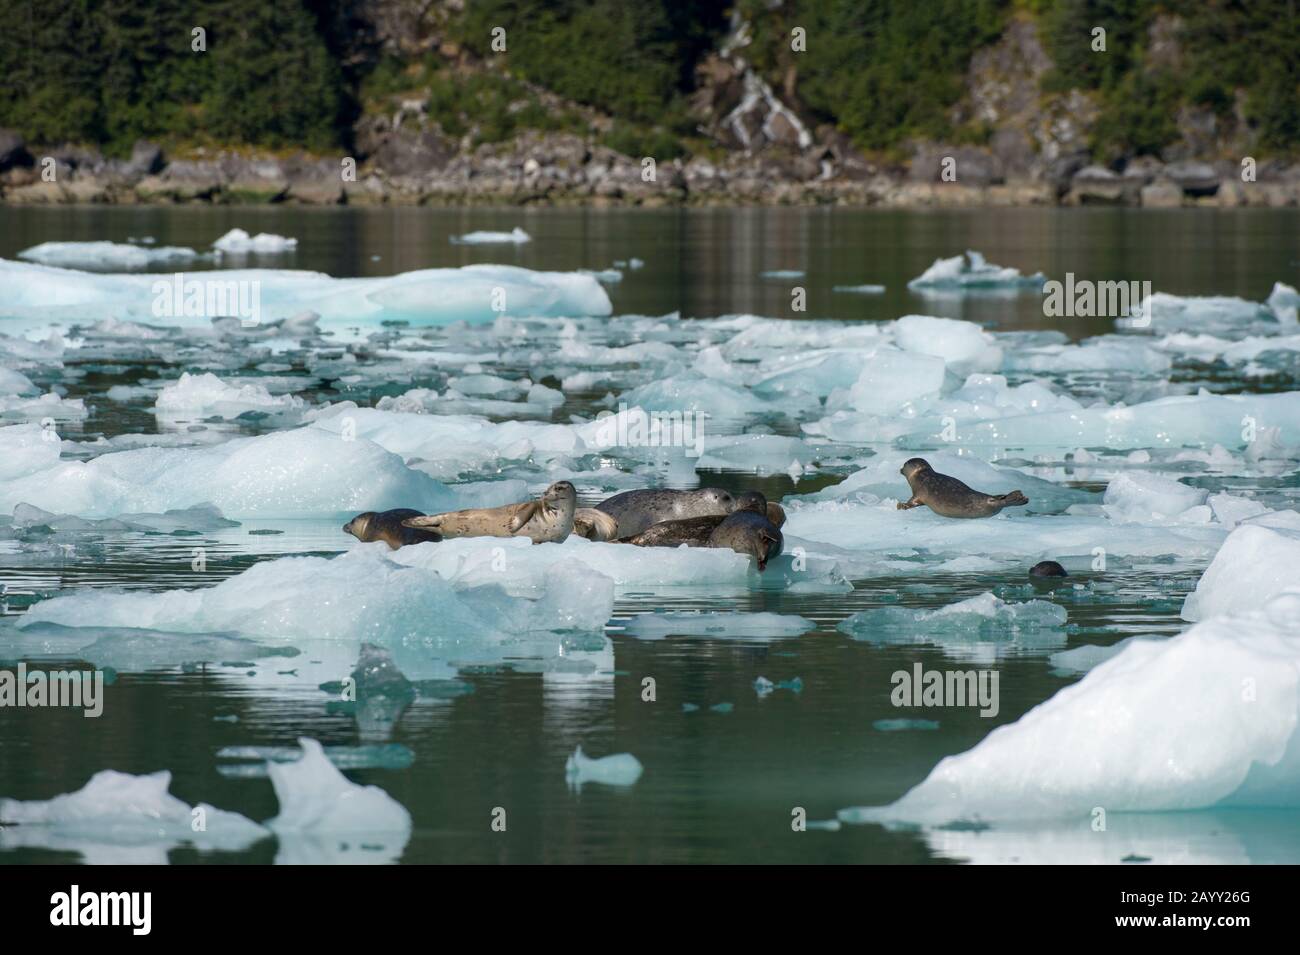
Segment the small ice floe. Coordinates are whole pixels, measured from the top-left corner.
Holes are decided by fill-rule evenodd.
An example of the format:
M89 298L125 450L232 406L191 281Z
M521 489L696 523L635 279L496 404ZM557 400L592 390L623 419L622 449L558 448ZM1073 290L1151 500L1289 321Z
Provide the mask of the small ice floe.
M963 633L979 637L992 637L1042 629L1058 629L1064 626L1068 615L1065 609L1047 601L1033 600L1021 603L1007 603L990 592L932 610L895 607L875 608L857 613L841 622L837 629L856 638L882 642L896 642L891 636L915 637L925 643L937 631Z
M753 684L757 696L761 699L765 698L778 690L785 689L797 694L801 693L803 689L803 683L800 677L795 677L789 680L774 682L767 678L760 675Z
M202 533L239 526L239 522L224 518L215 506L206 504L180 509L172 509L162 513L126 513L114 518L96 519L54 513L21 502L13 510L12 525L17 528L44 528L57 534L87 534L146 533L184 535Z
M195 633L95 625L76 627L38 623L20 630L0 629L0 658L36 660L45 659L79 659L98 668L124 672L137 672L172 667L202 664L222 666L234 661L252 661L272 657L290 658L299 655L293 647L269 647L230 633Z
M874 721L872 725L877 731L888 732L915 730L937 730L941 727L939 721L920 719L896 718L898 719L883 719Z
M146 269L162 269L188 265L207 257L190 248L182 247L148 247L104 241L86 242L47 242L18 252L18 258L48 266L94 271L134 271Z
M799 279L805 277L806 273L804 270L772 270L759 273L760 277L766 279L775 279L779 280L788 279Z
M871 295L883 294L886 290L886 286L874 284L862 284L858 285L839 285L833 286L832 291L836 293Z
M509 232L491 231L475 231L458 236L451 237L450 241L454 244L473 245L496 244L523 244L531 241L531 236L521 228L516 227Z
M1119 641L1109 646L1084 645L1052 654L1048 659L1057 675L1066 676L1085 673L1123 651L1131 641L1154 638L1134 636Z
M298 242L296 238L287 237L266 233L260 233L254 236L239 228L233 228L214 242L212 247L220 252L231 254L280 254L290 252L296 249Z
M623 277L623 273L616 269L613 268L609 269L596 271L592 270L579 270L579 274L590 275L598 281L605 285L621 283Z
M187 843L203 850L240 851L270 835L265 828L239 814L221 810L204 803L192 807L169 793L172 773L164 771L138 776L106 769L95 774L82 789L46 800L23 801L0 797L0 848L35 847L81 852L88 863L167 863L166 849Z
M268 771L280 808L279 814L265 824L280 837L284 857L276 861L303 862L321 853L331 856L338 851L338 837L345 836L363 852L367 845L374 846L375 860L397 859L409 838L412 824L410 813L377 785L362 786L348 781L329 759L318 741L305 737L298 740L303 754L296 762L268 762Z
M945 293L987 290L993 291L1040 290L1046 281L1043 273L1036 273L1030 276L1023 276L1018 269L994 265L987 262L981 253L969 250L964 255L938 259L922 274L908 283L908 288L920 292L931 290Z
M711 611L694 611L690 612L663 612L637 615L626 623L625 632L642 639L653 640L672 635L684 635L728 639L778 639L798 636L816 628L816 623L800 616L769 613L742 613Z
M26 375L0 366L0 395L9 397L18 396L30 397L39 394L39 389Z
M308 403L292 393L274 397L263 384L253 381L238 385L228 384L212 373L194 374L183 372L180 379L163 387L153 406L158 417L169 419L190 418L212 418L233 419L249 413L274 417L288 424L298 423Z
M643 765L630 753L615 754L594 759L587 757L580 746L567 758L565 768L566 778L570 786L579 788L585 783L597 783L605 785L625 787L635 784L643 774Z

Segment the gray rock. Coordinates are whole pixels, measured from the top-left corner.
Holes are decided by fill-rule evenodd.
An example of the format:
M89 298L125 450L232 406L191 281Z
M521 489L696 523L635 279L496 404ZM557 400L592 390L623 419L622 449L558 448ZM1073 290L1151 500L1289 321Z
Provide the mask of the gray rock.
M1182 188L1185 194L1195 197L1215 195L1219 185L1219 175L1209 163L1188 161L1173 163L1165 167L1164 173L1167 178Z
M126 164L124 170L127 174L133 174L141 176L153 175L161 171L165 164L163 151L158 145L143 140L135 142L130 160Z
M1141 188L1140 195L1141 205L1145 208L1172 208L1181 206L1183 202L1183 190L1176 184L1167 179L1161 178Z

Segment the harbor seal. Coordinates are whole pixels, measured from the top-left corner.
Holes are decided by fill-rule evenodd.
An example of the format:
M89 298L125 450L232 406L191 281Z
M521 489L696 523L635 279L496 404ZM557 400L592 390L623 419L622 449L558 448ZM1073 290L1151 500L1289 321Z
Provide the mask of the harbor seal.
M411 518L404 522L404 526L435 531L445 538L486 536L497 537L521 536L530 538L535 543L564 541L574 529L576 506L576 490L569 481L560 481L549 486L538 499L494 508L469 509Z
M594 508L579 508L575 510L574 523L574 533L589 540L598 541L614 541L617 530L617 523L614 518L607 514Z
M639 546L666 547L688 546L707 547L712 534L728 515L716 514L677 520L663 521L652 525L640 534L625 538L620 538L618 542L629 543ZM763 514L772 507L760 492L750 491L735 497L735 513L742 510ZM784 521L784 512L779 515Z
M622 492L597 505L596 509L613 517L617 523L616 539L637 536L652 525L662 522L715 515L726 516L734 510L735 502L731 494L721 488L703 488L694 490L644 489Z
M427 542L438 542L443 539L441 534L431 530L405 526L403 521L424 516L421 511L403 508L377 512L364 512L357 515L341 528L362 542L385 541L394 551L402 546Z
M729 548L739 553L754 556L759 571L765 570L767 563L781 553L783 546L783 536L781 530L762 511L746 510L737 510L723 520L709 537L708 546L718 548Z
M1065 569L1060 563L1050 560L1046 560L1038 563L1030 569L1029 574L1031 578L1063 578L1069 576Z
M937 514L952 518L981 518L995 515L1008 506L1020 506L1028 503L1028 499L1018 490L1002 495L992 495L974 490L958 479L933 471L928 462L920 458L912 458L899 471L908 481L912 494L911 500L897 504L899 510L914 508L924 504Z

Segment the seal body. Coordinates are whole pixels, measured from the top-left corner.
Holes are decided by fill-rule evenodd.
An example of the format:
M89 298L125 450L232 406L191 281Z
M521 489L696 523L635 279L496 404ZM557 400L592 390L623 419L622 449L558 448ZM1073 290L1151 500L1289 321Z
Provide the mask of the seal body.
M382 512L366 512L359 514L343 526L343 530L363 542L383 540L394 550L406 545L442 541L442 535L429 529L405 526L404 521L424 516L421 511L410 509L394 509Z
M630 543L640 546L674 547L684 545L688 546L707 547L712 534L728 515L714 514L699 517L662 521L649 527L639 534L625 538L620 538L620 542ZM769 504L760 492L750 490L734 498L734 513L744 510L759 513L771 513L771 508L777 508L783 523L785 514L777 505Z
M1046 560L1038 563L1031 568L1029 572L1030 577L1035 578L1061 578L1068 577L1068 574L1062 565L1056 561Z
M404 526L435 531L445 538L485 536L502 537L521 536L530 538L534 543L563 541L574 529L576 506L576 491L569 481L561 481L550 485L538 499L495 508L469 509L411 518L404 522Z
M708 547L729 548L741 554L747 554L755 558L759 571L765 570L767 562L781 554L783 546L783 536L781 530L769 520L765 513L748 510L741 510L727 516L710 535Z
M899 510L925 505L942 516L953 518L979 518L992 516L1009 506L1023 506L1029 501L1018 489L1003 495L993 495L976 491L958 479L935 472L924 459L912 458L899 471L907 480L912 492L911 500L897 504Z
M613 517L617 523L616 539L626 538L638 535L654 524L662 522L709 516L726 516L734 510L735 502L730 493L720 488L703 488L694 490L645 489L622 492L597 505L597 509Z

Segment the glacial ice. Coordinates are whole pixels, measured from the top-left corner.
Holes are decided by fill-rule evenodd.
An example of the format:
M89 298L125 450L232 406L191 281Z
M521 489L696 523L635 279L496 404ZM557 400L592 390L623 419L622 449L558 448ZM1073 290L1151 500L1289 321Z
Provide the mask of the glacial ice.
M1289 623L1300 628L1300 526L1285 528L1246 524L1235 528L1219 549L1199 580L1194 591L1186 596L1182 613L1183 618L1190 621L1201 621L1227 614L1242 614L1257 610L1267 603L1270 608L1270 620L1280 626Z
M54 267L95 271L132 271L150 268L183 267L208 258L188 247L148 247L104 241L84 242L46 242L19 252L18 257L25 260Z
M612 786L631 786L638 781L643 772L643 765L630 753L614 754L597 758L586 757L580 745L566 761L565 769L566 777L570 785L579 788L586 783L595 783Z
M979 252L968 250L965 255L937 259L924 273L908 283L908 287L914 291L926 292L931 290L948 293L953 292L992 290L998 291L1022 289L1034 291L1041 289L1046 279L1041 273L1023 277L1018 269L989 264Z
M250 411L280 419L294 424L306 406L305 400L293 395L272 396L264 385L253 383L236 386L226 383L213 373L195 374L183 372L180 379L163 387L157 397L154 407L159 416L171 419L186 418L197 419L212 417L231 419Z
M523 244L531 241L531 236L521 228L516 227L509 232L489 231L480 230L452 237L451 242L455 244L473 245L492 244Z
M262 232L252 237L245 229L233 228L213 242L213 248L221 252L231 254L273 254L289 252L297 248L297 239Z
M1296 732L1300 691L1300 599L1284 593L1253 612L1214 616L1168 640L1138 640L1008 726L997 728L971 750L942 760L922 783L888 806L846 809L838 815L845 821L907 822L934 825L956 820L1016 823L1036 819L1073 819L1086 827L1095 806L1112 813L1200 809L1216 806L1293 807L1300 804L1300 736Z
M361 786L347 780L328 758L318 740L299 738L302 754L300 759L290 762L270 761L267 770L281 808L279 814L267 822L267 827L280 835L348 835L354 837L375 836L388 843L406 844L411 828L411 815L402 805L377 786Z

